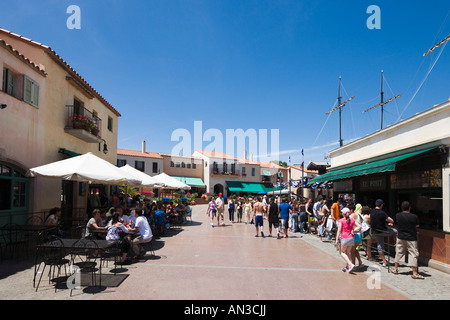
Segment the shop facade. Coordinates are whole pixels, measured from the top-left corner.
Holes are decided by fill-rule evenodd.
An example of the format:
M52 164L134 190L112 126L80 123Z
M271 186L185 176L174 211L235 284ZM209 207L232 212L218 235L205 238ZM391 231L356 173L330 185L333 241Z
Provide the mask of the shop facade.
M419 249L422 260L433 263L450 265L450 158L449 154L450 140L450 102L445 102L405 120L331 151L331 169L326 173L316 178L311 182L334 181L333 198L343 197L373 208L375 200L380 198L384 200L386 212L393 217L400 211L400 206L403 201L409 201L412 206L412 212L418 215L420 220L419 237Z

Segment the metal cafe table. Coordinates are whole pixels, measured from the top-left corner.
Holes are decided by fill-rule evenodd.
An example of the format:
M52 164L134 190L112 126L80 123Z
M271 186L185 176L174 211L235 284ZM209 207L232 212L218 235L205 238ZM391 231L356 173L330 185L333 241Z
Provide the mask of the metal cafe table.
M81 241L92 242L96 245L95 250L99 250L99 256L100 260L99 267L98 266L100 277L100 281L99 285L101 286L102 265L101 260L103 255L101 254L107 249L112 247L118 243L118 241L103 240L89 239L59 239L62 245L60 250L67 251L67 254L72 254L70 253L81 248L76 244ZM37 250L42 249L54 247L52 241L50 241L37 245ZM35 278L37 271L35 266Z

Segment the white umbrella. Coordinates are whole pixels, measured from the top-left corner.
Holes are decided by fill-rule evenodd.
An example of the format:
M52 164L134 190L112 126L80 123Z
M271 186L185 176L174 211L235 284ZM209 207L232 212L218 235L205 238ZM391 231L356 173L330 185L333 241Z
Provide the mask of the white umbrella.
M141 181L141 186L144 187L163 187L165 186L152 177L134 168L128 165L128 164L118 169L124 172L125 174L131 178L133 178L137 179Z
M41 177L58 178L64 180L79 181L91 183L109 184L112 185L141 184L141 180L131 177L112 164L90 153L63 160L52 163L35 168L29 170L28 175L31 177Z
M153 177L158 183L163 184L165 189L175 189L190 190L191 188L190 186L164 173L162 173L158 175Z

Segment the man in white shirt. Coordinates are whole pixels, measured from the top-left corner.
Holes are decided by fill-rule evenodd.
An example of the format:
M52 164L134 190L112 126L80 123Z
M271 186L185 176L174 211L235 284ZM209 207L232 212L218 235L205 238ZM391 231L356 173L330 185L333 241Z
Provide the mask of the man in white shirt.
M219 193L219 197L216 200L217 218L218 226L219 224L220 218L222 221L222 226L225 225L224 222L224 201L222 197L222 193Z
M138 231L140 235L132 240L132 249L135 254L137 258L141 258L145 256L146 252L147 251L142 248L142 244L148 243L152 241L153 235L149 224L147 220L143 215L143 209L136 209L135 214L136 220L135 227L128 230L133 231Z

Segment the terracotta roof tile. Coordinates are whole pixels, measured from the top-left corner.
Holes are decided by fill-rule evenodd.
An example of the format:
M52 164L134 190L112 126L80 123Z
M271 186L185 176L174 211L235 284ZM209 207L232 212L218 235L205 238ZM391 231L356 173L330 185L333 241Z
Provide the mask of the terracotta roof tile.
M121 149L118 148L117 150L117 154L120 155L125 156L140 157L158 159L163 159L163 158L159 153L153 152L143 152L139 150L135 150Z
M41 48L57 63L63 68L72 76L81 82L85 86L87 90L91 91L94 96L98 99L109 109L116 115L119 117L122 115L101 95L80 75L65 61L53 50L48 46L42 44L14 33L6 29L0 28L0 32L13 36L22 41Z
M1 46L9 51L18 58L26 63L32 68L39 73L40 73L44 76L48 76L44 69L39 68L41 67L35 63L28 58L26 57L17 50L7 43L2 39L0 39L0 46Z

